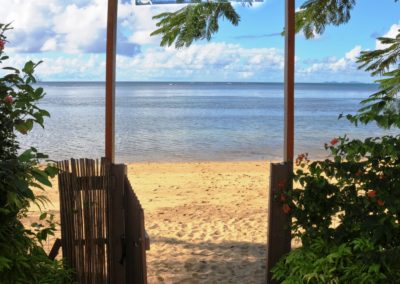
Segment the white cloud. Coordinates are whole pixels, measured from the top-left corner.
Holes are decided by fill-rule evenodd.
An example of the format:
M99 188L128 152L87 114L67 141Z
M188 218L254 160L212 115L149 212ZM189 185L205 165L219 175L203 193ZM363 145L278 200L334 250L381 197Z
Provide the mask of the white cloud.
M74 4L69 5L53 19L54 23L53 32L64 37L60 43L63 47L63 50L75 53L77 53L91 46L95 43L104 44L104 32L107 21L107 8L103 0L95 0L90 5L79 7Z
M244 78L257 79L261 80L260 76L268 74L277 79L281 78L284 60L282 52L273 48L244 48L237 44L217 43L210 43L206 44L195 44L185 49L165 48L151 48L132 58L121 56L117 56L117 65L119 69L119 74L126 79L141 80L141 76L147 79L152 79L160 78L160 74L167 74L170 78L174 77L177 80L191 79L198 80L239 80ZM183 74L190 74L190 78L179 77Z
M354 62L356 61L358 56L359 56L362 49L363 48L359 45L356 46L351 50L345 54L345 58L349 60Z
M142 45L147 44L154 43L155 39L154 37L150 37L150 35L153 30L142 30L134 32L128 39L129 41L130 42Z
M400 24L394 24L390 27L389 31L384 34L383 37L394 38L395 38L398 33L400 29ZM376 49L383 49L387 47L388 46L383 44L378 40L376 40Z
M118 65L117 77L121 80L232 80L278 81L282 80L284 60L282 50L271 48L244 48L238 44L218 43L195 44L188 48L177 50L173 48L158 48L160 37L150 37L150 33L156 29L156 21L152 20L153 16L162 12L175 11L183 5L134 6L128 0L119 3ZM38 69L39 76L44 80L104 80L104 53L105 49L107 0L4 0L1 5L0 16L2 22L13 22L14 30L9 33L10 44L7 44L7 52L14 53L16 62L23 63L29 52L29 57L36 61L44 59L44 63ZM354 63L361 50L361 46L356 46L340 58L328 58L311 62L306 62L296 57L297 73L302 78L310 78L322 72L326 78L343 74L355 74L356 67ZM388 32L389 36L398 30L399 25L393 25Z
M156 25L157 21L152 19L152 17L163 12L173 12L183 7L183 5L177 5L173 4L167 5L162 5L150 6L152 5L139 6L133 5L129 3L119 5L119 16L122 20L121 26L130 31L132 35L128 37L129 42L137 44L158 44L160 41L160 37L150 36L151 32L157 29Z
M126 81L142 81L161 80L180 81L184 80L195 81L283 81L284 51L273 48L245 48L237 44L219 43L209 43L205 44L195 44L186 49L164 48L148 48L139 54L132 56L117 55L117 80ZM40 79L45 81L54 80L105 80L105 54L94 54L64 55L60 56L56 53L51 53L44 58L39 54L33 55L11 55L13 59L11 65L21 66L28 58L35 61L44 60L36 72ZM356 46L340 58L331 57L313 61L296 58L296 77L298 81L368 81L368 74L357 69L354 59L361 47Z
M47 39L44 43L41 49L39 50L44 51L53 51L57 50L57 42L55 38L49 38L51 39Z
M359 44L352 49L344 54L344 56L340 58L332 57L325 58L318 60L313 60L313 62L303 63L305 62L299 62L299 66L297 67L297 71L298 77L302 79L309 78L316 78L317 81L321 81L321 78L325 78L329 81L332 78L336 78L333 80L344 81L365 81L368 77L367 73L362 71L357 68L356 60L360 53L362 48Z
M238 81L246 79L260 81L270 80L275 81L282 81L284 59L282 51L272 48L244 48L237 44L217 43L209 43L205 44L195 44L186 49L164 48L149 48L134 56L117 55L117 80L184 80L213 81L217 80ZM35 61L44 60L36 72L41 80L104 80L105 60L105 55L92 54L64 55L60 56L56 53L51 53L44 58L39 54L32 55L12 54L13 60L9 64L21 67L28 58Z
M68 53L79 53L104 52L106 41L107 7L107 0L76 0L72 1L62 0L42 0L38 1L26 0L9 0L1 2L0 18L3 23L13 22L14 31L9 33L9 38L10 43L8 47L10 51L31 53L36 52L56 51ZM119 16L120 30L118 36L119 44L119 48L118 52L125 54L134 54L139 50L138 46L133 42L129 42L122 30L123 26L120 24L124 22L129 23L133 17L136 18L140 16L140 20L136 20L144 23L148 31L152 21L152 13L143 13L146 8L137 11L132 4L119 4ZM141 25L131 27L132 32L142 31ZM144 35L139 38L144 42ZM136 11L134 15L132 11Z

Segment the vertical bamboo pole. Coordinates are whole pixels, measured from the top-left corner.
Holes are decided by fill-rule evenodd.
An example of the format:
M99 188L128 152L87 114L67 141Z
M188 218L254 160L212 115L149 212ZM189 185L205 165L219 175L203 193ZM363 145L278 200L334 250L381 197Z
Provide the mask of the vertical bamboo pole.
M107 32L106 62L106 94L105 123L105 157L113 163L115 156L115 88L116 58L116 44L117 24L117 20L118 0L108 0Z
M295 52L295 0L286 0L285 19L285 59L284 82L284 107L285 111L284 136L284 162L291 163L293 162L294 154L294 88Z

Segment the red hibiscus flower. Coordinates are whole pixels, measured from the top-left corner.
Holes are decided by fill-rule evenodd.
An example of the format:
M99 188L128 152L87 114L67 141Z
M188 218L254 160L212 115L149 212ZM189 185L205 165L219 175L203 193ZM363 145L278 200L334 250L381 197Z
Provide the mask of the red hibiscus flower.
M340 141L336 138L335 138L331 140L330 143L331 145L335 145Z
M378 198L377 203L379 206L384 206L385 202L383 200L379 199Z
M367 195L369 198L373 198L376 197L377 193L375 190L369 190L367 194Z

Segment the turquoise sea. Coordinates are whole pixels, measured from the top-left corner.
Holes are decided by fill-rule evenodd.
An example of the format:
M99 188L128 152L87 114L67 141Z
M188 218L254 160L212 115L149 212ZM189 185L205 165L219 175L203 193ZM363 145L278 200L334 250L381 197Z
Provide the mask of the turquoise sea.
M263 159L278 160L283 158L283 85L279 83L196 83L164 82L122 82L117 84L116 95L116 161L125 162L150 161L257 160ZM104 82L54 82L41 84L47 93L40 106L51 112L51 118L46 120L44 130L37 127L29 136L20 137L22 148L32 145L56 160L83 157L94 158L104 156ZM334 137L345 134L358 138L381 135L384 131L374 126L356 128L343 119L338 120L339 113L353 113L359 106L359 102L377 90L377 86L370 84L347 84L329 83L313 84L301 83L296 85L296 114L295 143L296 153L308 152L312 159L323 158L327 156L322 144L329 141Z

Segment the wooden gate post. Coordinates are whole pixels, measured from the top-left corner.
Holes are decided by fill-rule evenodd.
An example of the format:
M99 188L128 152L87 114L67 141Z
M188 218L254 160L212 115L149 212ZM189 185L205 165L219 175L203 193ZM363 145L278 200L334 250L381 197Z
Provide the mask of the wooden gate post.
M146 236L144 218L144 212L138 198L135 194L131 185L127 177L125 179L125 198L126 218L125 222L126 242L126 249L127 253L126 262L126 275L127 283L147 284L146 250L147 248Z
M124 195L124 182L127 171L126 165L120 164L117 165L113 164L111 166L112 186L109 191L109 202L110 206L109 211L110 216L109 220L110 240L110 262L110 283L122 284L126 284L125 271L125 255L126 251L124 242L125 234L125 228Z
M271 279L272 277L271 270L282 256L288 253L291 248L291 238L290 223L291 221L288 215L283 212L281 202L275 198L283 184L286 186L293 186L290 179L293 169L293 163L271 163L270 174L269 205L268 225L267 244L267 261L266 265L267 271L266 275L268 284L274 284L279 282Z

